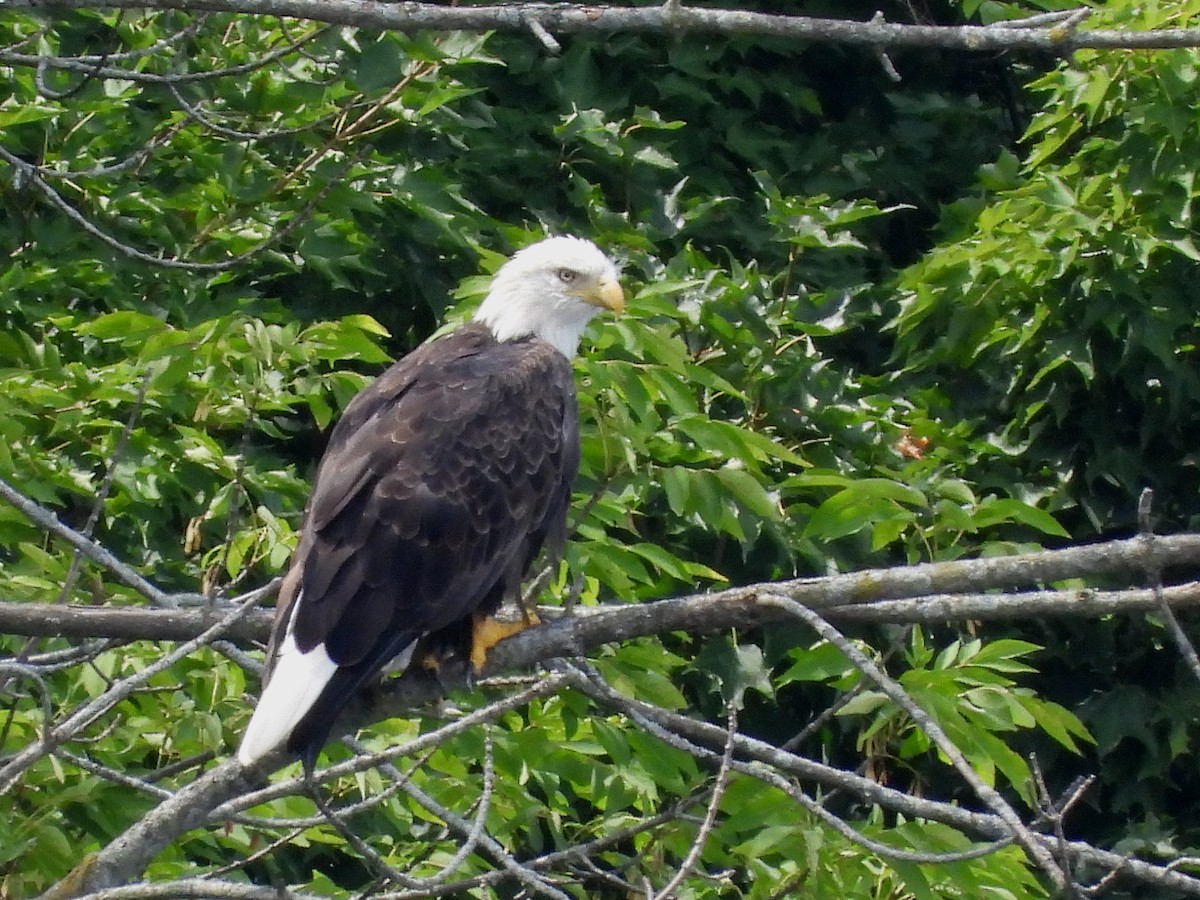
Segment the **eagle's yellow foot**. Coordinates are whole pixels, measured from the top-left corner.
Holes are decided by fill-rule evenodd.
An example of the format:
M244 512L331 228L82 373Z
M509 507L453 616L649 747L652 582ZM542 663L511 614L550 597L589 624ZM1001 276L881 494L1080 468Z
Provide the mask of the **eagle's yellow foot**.
M485 665L487 653L499 642L528 628L540 624L540 620L534 611L523 611L523 619L515 621L502 621L492 617L479 614L472 615L472 637L470 657L475 674L481 673Z

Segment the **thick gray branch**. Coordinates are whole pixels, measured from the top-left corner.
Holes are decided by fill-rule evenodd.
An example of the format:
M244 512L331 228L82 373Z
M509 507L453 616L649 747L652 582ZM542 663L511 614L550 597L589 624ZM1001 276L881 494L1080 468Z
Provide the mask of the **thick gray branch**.
M226 607L222 605L210 608L170 609L134 607L55 606L18 602L0 602L0 632L34 637L103 638L121 640L179 641L192 639L220 620ZM273 614L271 610L261 609L252 612L227 630L224 637L228 640L244 644L265 643L269 635Z
M779 612L760 601L764 595L781 595L822 613L831 621L928 622L1062 614L1096 615L1155 608L1154 590L1102 592L1083 589L1032 592L1013 595L978 593L1101 575L1146 573L1154 564L1167 569L1200 563L1200 534L1155 538L1152 557L1146 543L1137 538L1013 556L926 564L759 585L642 604L577 609L577 614L522 633L500 644L489 657L490 671L525 666L536 660L580 654L599 644L676 631L700 632L780 621ZM1170 602L1193 604L1200 600L1200 586L1191 583L1163 589Z
M1200 46L1200 29L1163 29L1139 32L1078 30L1069 23L1054 23L1046 27L1011 24L988 26L941 26L898 24L875 20L863 22L773 14L734 9L701 9L673 3L647 7L553 3L521 3L463 6L408 2L388 3L365 0L58 0L50 7L36 0L0 0L0 9L33 8L44 10L79 8L175 9L289 17L340 25L409 32L424 30L515 31L537 34L586 33L596 35L632 32L734 34L863 45L878 49L915 46L975 51L1032 50L1066 53L1082 48L1129 49L1159 49Z
M1096 590L1085 588L997 593L985 593L1065 580L1120 574L1138 576L1157 567L1176 568L1200 564L1200 534L1156 537L1151 549L1139 538L1020 555L869 570L833 576L756 585L639 604L614 604L576 608L574 616L562 617L505 642L494 654L499 668L520 668L549 657L580 654L601 644L674 631L702 632L759 625L787 618L760 599L765 594L782 595L819 611L833 623L865 622L902 624L1000 620L1054 616L1094 617L1155 609L1159 601L1154 589ZM134 607L68 607L0 601L0 632L40 637L105 638L124 640L190 640L220 619L223 608L157 609ZM223 635L229 641L266 643L273 614L260 609L238 622ZM1162 596L1174 609L1200 605L1200 581L1163 587Z
M960 621L1000 621L1058 616L1090 618L1155 610L1160 599L1153 589L1097 590L1083 588L1009 593L940 594L931 596L872 601L830 596L830 605L816 604L829 620L841 623L932 624ZM612 604L577 609L573 616L563 616L558 608L544 608L543 617L558 624L551 630L538 629L531 632L547 642L545 647L568 646L583 651L600 644L672 631L702 632L760 625L786 618L760 602L760 595L774 586L766 584L728 592L694 595L636 605ZM190 640L218 621L226 606L173 610L133 607L86 607L0 602L0 632L24 636L169 641ZM228 630L224 639L246 645L266 644L274 616L270 609L255 610ZM1200 581L1164 587L1162 597L1174 610L1200 605Z

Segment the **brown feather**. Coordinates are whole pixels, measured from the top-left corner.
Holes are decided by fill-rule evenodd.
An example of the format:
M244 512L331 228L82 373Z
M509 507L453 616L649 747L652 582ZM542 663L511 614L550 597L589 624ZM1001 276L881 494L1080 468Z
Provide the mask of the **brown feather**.
M527 568L547 540L561 545L570 490L579 462L577 414L571 363L551 345L535 338L499 343L483 325L471 324L404 357L354 398L336 427L316 476L298 546L281 590L272 645L280 643L289 623L301 653L323 643L333 661L343 667L306 719L293 731L289 746L315 757L338 709L395 655L422 636L458 625L475 612L492 612L503 597L517 591Z

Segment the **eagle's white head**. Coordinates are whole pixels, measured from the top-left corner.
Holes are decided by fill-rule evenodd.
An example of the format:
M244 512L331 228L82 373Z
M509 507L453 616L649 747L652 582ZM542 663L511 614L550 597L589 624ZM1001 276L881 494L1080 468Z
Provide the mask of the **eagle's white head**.
M489 292L473 318L488 326L498 341L507 341L533 335L547 341L569 358L575 355L581 335L591 318L603 308L620 313L624 308L624 294L618 282L618 270L596 245L587 240L570 236L549 238L528 246L513 255L494 276Z

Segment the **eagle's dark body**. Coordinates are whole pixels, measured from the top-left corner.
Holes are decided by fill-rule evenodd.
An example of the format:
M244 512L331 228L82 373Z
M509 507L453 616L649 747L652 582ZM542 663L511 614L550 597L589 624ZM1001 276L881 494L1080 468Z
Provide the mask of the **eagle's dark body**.
M299 544L283 586L277 610L277 641L289 629L302 654L321 644L339 669L289 737L287 747L311 762L327 738L337 713L359 687L422 637L461 623L475 612L493 613L504 597L516 591L529 565L547 540L557 549L563 536L571 486L579 463L577 410L571 364L559 351L535 337L500 344L483 325L471 324L408 354L354 398L335 428L315 480Z
M573 480L579 463L578 421L571 361L587 324L602 308L618 313L625 307L617 268L592 242L569 236L545 238L518 251L496 272L471 324L411 352L355 397L338 423L317 472L296 551L283 582L268 657L268 679L238 749L238 760L249 767L282 744L299 754L310 772L342 706L385 667L406 668L418 642L427 638L440 647L448 636L471 634L471 663L482 667L485 651L508 631L481 625L481 620L518 589L533 559L546 543L559 550Z

